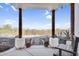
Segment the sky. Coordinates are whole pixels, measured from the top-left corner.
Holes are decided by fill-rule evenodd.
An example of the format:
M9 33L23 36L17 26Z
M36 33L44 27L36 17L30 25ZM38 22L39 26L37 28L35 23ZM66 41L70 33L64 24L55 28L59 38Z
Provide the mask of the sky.
M23 28L30 29L51 29L51 11L44 9L46 10L42 9L44 10L40 9L35 9L27 8L29 9L24 9L23 12L23 19L22 17L23 21L22 19L23 24ZM2 27L3 25L10 24L14 29L14 27L18 27L18 11L13 5L6 3L0 3L0 27ZM65 28L69 28L70 26L70 8L69 4L65 5L64 5L62 9L61 7L56 10L55 17L55 27L58 28L64 29Z

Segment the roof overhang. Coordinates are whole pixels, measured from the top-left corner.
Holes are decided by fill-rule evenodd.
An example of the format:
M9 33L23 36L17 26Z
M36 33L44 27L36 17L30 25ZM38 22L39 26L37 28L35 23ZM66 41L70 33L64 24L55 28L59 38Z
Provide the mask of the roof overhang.
M21 9L29 8L42 9L55 10L64 5L66 4L64 3L13 3L11 4L15 6L15 8L23 8Z

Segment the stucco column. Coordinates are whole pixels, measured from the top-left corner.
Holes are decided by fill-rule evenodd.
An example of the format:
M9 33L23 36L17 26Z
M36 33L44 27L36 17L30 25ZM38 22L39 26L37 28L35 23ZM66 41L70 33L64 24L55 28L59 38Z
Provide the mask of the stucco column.
M75 3L75 36L79 39L79 4L77 3ZM77 54L79 55L79 44L78 42ZM77 41L79 42L79 40Z
M19 8L19 38L22 38L22 8Z
M75 28L74 24L75 20L74 22L75 18L75 4L73 3L71 3L71 34L73 37L74 33L74 26Z
M73 42L74 44L74 33L75 27L74 29L75 25L75 5L76 4L72 3L70 5L71 14L70 12L71 16L71 24L70 22L71 26L71 34L72 46L74 46Z
M52 38L56 37L55 36L55 10L52 10Z
M19 8L19 30L18 28L19 32L19 37L16 37L15 40L15 45L16 49L20 49L25 48L25 38L22 38L22 8Z
M75 36L79 37L79 4L75 4Z

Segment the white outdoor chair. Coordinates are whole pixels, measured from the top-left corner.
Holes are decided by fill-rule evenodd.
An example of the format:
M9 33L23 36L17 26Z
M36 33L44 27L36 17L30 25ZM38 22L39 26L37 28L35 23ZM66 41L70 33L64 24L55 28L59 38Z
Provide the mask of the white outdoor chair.
M74 43L74 46L69 49L65 48L68 46L66 45L60 45L57 47L52 47L52 49L58 49L59 50L57 55L57 53L53 53L54 56L62 56L63 54L63 52L69 53L74 56L78 55L79 53L78 48L79 50L78 44L79 46L78 41L79 43L79 37L75 37L73 45ZM64 55L69 56L69 54L66 54Z

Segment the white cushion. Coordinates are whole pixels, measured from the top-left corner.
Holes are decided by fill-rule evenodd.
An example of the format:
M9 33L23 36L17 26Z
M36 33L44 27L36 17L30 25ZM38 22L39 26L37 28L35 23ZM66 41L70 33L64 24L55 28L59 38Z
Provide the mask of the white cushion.
M49 42L50 47L57 47L59 44L59 39L57 38L51 38L50 37Z
M66 41L66 45L71 45L72 42L70 41Z
M25 39L23 38L15 38L15 45L16 49L24 48L25 46Z
M77 54L79 57L79 43L78 43Z
M66 41L66 47L67 45L66 49L71 50L72 46L72 42L70 41Z

